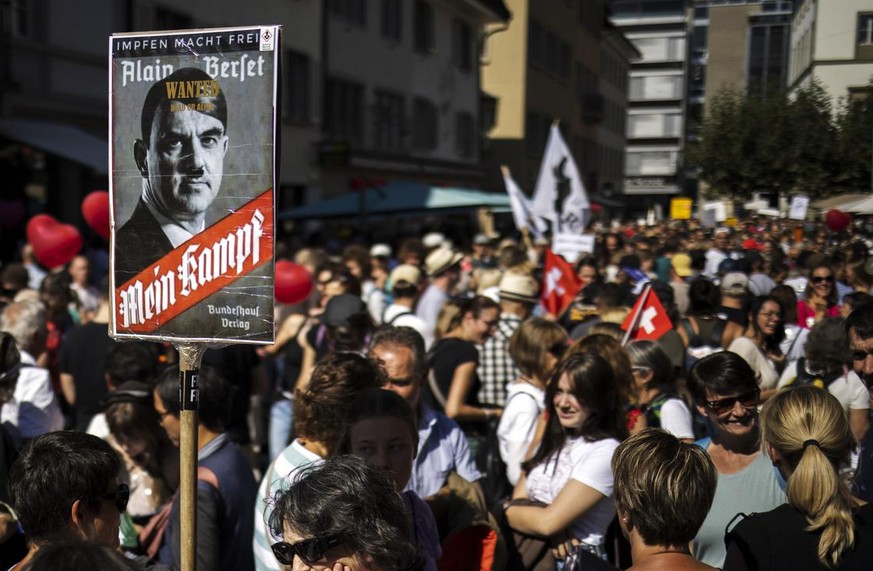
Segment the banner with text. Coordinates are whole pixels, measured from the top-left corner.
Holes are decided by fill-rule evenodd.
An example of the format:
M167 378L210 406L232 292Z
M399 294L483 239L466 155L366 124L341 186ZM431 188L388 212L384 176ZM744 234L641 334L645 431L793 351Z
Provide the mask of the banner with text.
M139 338L212 343L273 343L275 170L277 95L281 30L278 25L113 35L110 39L110 164L112 289L110 331L114 338Z

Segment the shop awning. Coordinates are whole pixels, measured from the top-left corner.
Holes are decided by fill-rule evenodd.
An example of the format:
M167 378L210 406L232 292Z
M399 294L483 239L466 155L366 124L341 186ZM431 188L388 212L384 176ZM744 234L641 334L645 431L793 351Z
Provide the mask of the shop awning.
M88 167L100 174L108 174L108 145L107 141L72 126L57 123L20 119L0 119L0 136L41 150L61 157Z
M366 211L368 215L427 213L437 210L468 210L483 207L498 209L511 208L508 194L457 188L445 188L410 182L395 182L382 187L365 190ZM278 214L278 219L323 218L352 217L361 214L361 196L356 192L297 208L283 211Z
M843 206L855 203L870 196L870 193L857 193L853 194L846 194L838 195L813 201L809 204L814 208L823 210L836 209L842 210Z
M839 209L845 212L862 215L868 215L873 214L873 196L867 195L864 198L840 205Z

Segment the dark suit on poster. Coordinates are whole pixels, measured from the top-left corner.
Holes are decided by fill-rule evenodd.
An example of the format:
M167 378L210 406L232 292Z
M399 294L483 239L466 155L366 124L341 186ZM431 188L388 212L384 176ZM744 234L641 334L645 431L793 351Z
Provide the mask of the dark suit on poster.
M141 197L132 216L119 230L116 234L115 255L115 270L117 274L119 285L134 277L147 267L174 249L172 244L163 231L160 224L149 210Z

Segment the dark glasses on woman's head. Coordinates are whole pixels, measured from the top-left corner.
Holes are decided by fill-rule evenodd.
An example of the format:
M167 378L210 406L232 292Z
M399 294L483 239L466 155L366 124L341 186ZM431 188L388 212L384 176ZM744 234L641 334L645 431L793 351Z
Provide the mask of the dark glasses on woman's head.
M811 278L812 283L816 284L825 283L834 283L834 275L829 276L815 276Z
M328 536L303 540L299 542L292 544L285 542L274 543L271 547L274 554L278 562L284 565L293 565L293 560L295 555L308 565L311 565L318 561L327 553L341 544L341 536L337 535L328 535Z
M115 492L100 497L101 500L112 500L120 513L125 513L130 496L130 490L128 484L121 483Z
M738 401L743 408L756 408L759 402L760 388L734 397L713 400L705 400L704 405L716 414L723 414L732 410Z

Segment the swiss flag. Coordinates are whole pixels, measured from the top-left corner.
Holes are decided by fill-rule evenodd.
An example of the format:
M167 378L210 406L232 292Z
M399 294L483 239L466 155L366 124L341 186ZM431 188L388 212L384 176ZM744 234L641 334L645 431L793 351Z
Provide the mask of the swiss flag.
M573 300L581 286L581 282L576 274L572 265L567 262L560 256L547 249L546 253L542 292L541 297L542 303L547 312L556 316L560 315Z
M631 312L622 324L622 329L626 331L624 342L631 340L656 340L672 329L673 325L653 289L648 284L639 296Z

